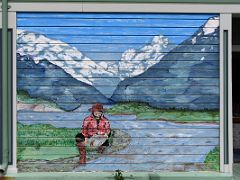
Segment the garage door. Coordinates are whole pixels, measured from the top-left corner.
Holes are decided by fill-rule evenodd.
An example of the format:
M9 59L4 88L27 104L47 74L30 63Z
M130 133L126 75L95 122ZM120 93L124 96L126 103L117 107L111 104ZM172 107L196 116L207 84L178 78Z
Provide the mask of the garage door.
M219 14L173 14L77 13L17 13L17 80L18 160L18 167L20 171L113 171L118 169L126 171L219 171Z

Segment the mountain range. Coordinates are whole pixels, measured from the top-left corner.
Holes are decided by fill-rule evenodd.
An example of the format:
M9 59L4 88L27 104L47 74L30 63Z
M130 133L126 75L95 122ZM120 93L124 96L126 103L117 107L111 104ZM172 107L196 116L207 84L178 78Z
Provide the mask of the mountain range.
M93 86L97 89L104 95L109 98L113 93L120 81L127 77L133 77L140 74L145 71L150 67L160 61L163 56L163 52L167 52L170 50L168 46L168 39L162 35L154 36L151 42L140 49L127 49L122 55L121 60L109 61L95 61L89 58L78 50L77 48L58 40L51 39L41 34L37 34L18 29L17 32L17 53L22 56L31 56L36 65L41 60L47 60L51 63L63 69L66 73L70 75L77 80ZM108 85L111 84L111 86L107 89L102 85Z
M111 99L117 102L126 102L130 101L145 102L152 106L160 108L195 109L219 109L219 32L219 28L211 29L209 30L204 27L213 21L219 18L217 17L212 18L196 32L190 37L184 41L162 58L161 61L151 67L143 73L134 77L126 79L120 82Z
M139 49L129 49L122 53L121 59L117 61L95 61L89 58L74 47L61 41L49 38L44 35L22 30L17 30L17 45L18 89L27 91L31 97L38 97L52 101L58 104L62 109L70 111L76 108L82 103L90 103L99 102L104 103L127 102L132 101L145 102L155 107L166 108L212 109L218 108L219 104L219 71L218 67L219 59L219 27L215 24L219 18L217 17L212 17L190 37L177 46L170 45L169 39L161 35L154 36L150 42ZM217 28L207 28L212 26Z

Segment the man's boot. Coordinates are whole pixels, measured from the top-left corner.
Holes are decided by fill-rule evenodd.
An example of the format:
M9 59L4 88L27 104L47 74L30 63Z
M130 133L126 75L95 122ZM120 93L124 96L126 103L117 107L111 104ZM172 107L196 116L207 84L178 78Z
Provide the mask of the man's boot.
M100 146L99 148L98 146L97 152L101 154L103 154L103 153L106 148L106 146Z
M77 144L77 145L79 149L80 158L79 159L79 163L82 165L86 164L86 150L84 142L80 142L78 143Z

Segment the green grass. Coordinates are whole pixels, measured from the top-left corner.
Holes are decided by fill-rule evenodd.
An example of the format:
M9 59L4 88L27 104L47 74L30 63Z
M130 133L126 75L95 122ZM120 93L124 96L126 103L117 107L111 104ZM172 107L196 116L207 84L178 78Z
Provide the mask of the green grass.
M20 123L17 123L17 160L32 160L36 159L41 160L52 160L62 158L68 158L78 156L79 154L77 147L75 145L75 137L77 133L82 131L78 128L57 128L49 124L42 124L24 125ZM86 151L90 152L95 150L86 146ZM112 141L112 137L110 137L109 141Z
M28 104L37 104L44 105L48 107L54 108L58 108L59 110L59 108L55 103L45 100L44 100L40 98L34 98L30 97L28 93L27 92L22 90L18 90L17 93L17 100L23 103Z
M127 103L120 103L107 110L107 113L114 115L119 114L135 114L139 120L164 120L182 122L218 122L219 120L219 110L199 110L199 111L183 109L177 110L179 109L161 109L152 107L144 103L131 102Z
M212 151L210 151L206 157L204 162L206 165L206 170L208 170L219 171L220 169L220 149L219 147L215 147Z
M19 153L18 158L18 160L39 160L53 160L57 159L74 157L79 155L79 153L76 147L43 147L39 149L36 149L32 147L26 147L28 148L24 148L24 149L21 153L17 152Z
M81 130L78 128L57 128L51 125L46 124L24 125L18 122L17 127L17 141L18 151L17 156L18 160L37 159L51 160L55 159L73 157L78 155L78 151L75 145L75 135Z

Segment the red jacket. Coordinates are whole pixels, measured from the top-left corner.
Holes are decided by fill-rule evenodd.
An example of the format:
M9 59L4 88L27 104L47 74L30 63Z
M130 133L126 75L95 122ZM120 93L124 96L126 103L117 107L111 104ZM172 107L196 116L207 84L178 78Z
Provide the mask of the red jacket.
M95 116L91 115L87 117L86 117L83 122L82 129L82 135L83 133L84 137L89 138L96 134L109 134L110 132L110 124L107 118L103 116L102 115L101 121L100 119L98 124L97 121L94 117Z

